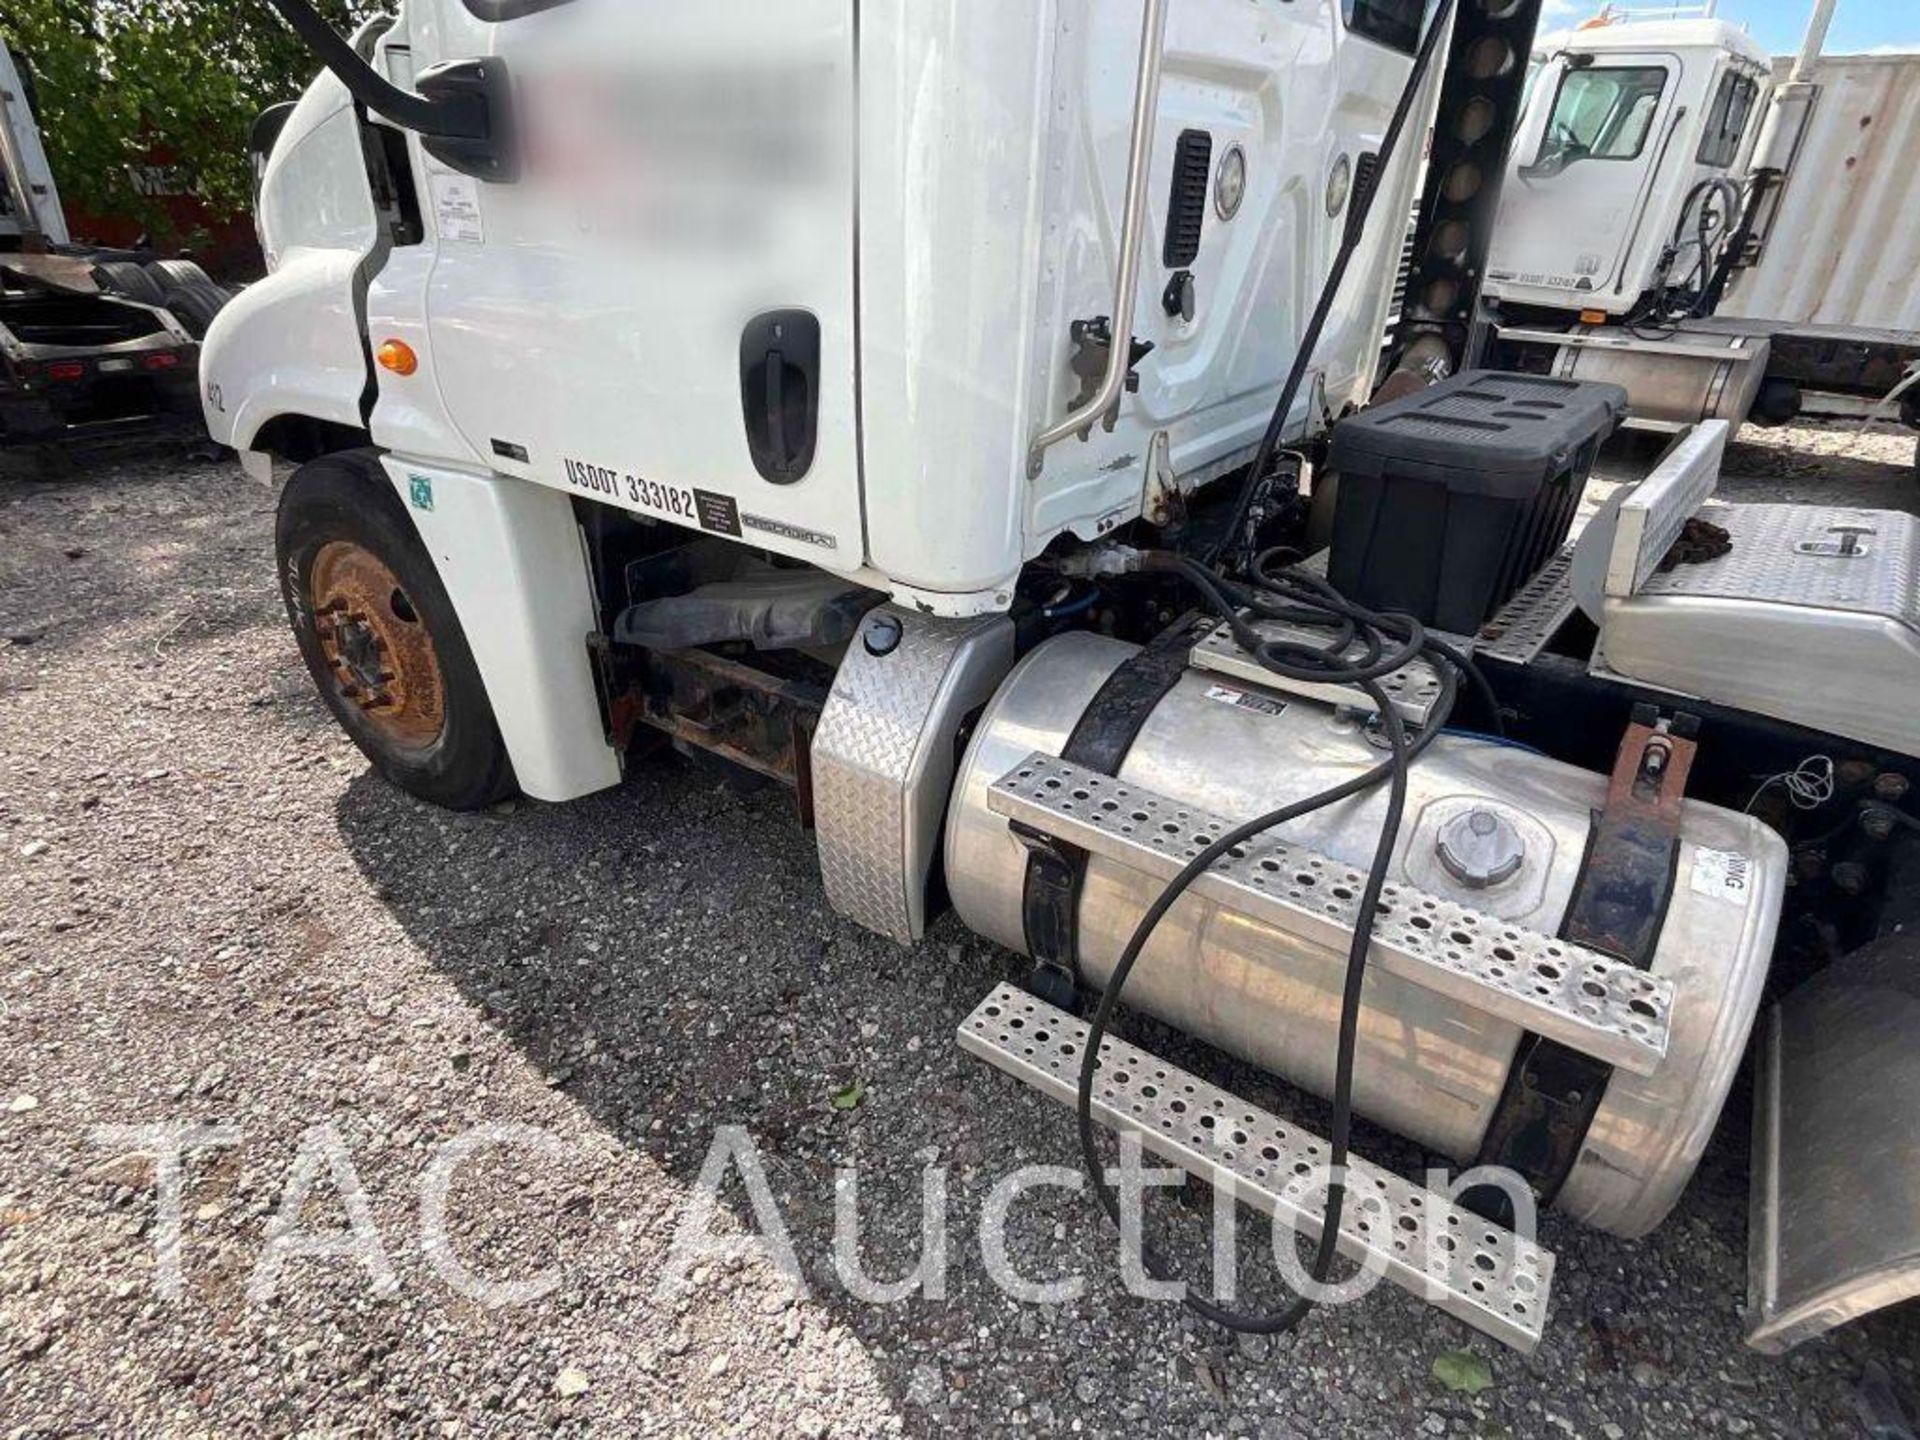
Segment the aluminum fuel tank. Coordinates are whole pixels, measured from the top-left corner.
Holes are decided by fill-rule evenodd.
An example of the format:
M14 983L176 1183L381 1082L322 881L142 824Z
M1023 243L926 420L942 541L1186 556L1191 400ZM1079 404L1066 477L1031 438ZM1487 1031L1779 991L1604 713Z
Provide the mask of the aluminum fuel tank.
M1691 802L1685 808L1678 875L1651 969L1675 985L1668 1054L1651 1077L1615 1072L1557 1207L1589 1223L1631 1238L1655 1228L1678 1200L1713 1131L1754 1022L1784 896L1788 852L1778 836L1752 818ZM1606 779L1521 749L1445 736L1415 765L1392 878L1521 927L1557 934L1581 870L1593 814L1605 799ZM1169 912L1127 983L1128 1003L1322 1096L1330 1093L1346 952L1288 934L1204 899L1186 896ZM1122 781L1237 822L1319 793L1377 764L1382 756L1354 720L1316 701L1274 694L1284 704L1249 708L1215 677L1190 669L1145 722L1119 774ZM1017 666L983 715L960 772L945 835L947 880L956 910L973 931L1023 952L1022 898L1029 851L987 805L987 788L1035 751L1056 756L1099 687L1136 647L1092 634L1067 634L1042 645ZM1370 1119L1463 1162L1473 1158L1494 1115L1524 1030L1375 967L1367 975L1355 1075L1355 1108ZM1089 860L1078 911L1080 965L1088 983L1101 987L1161 882L1097 855ZM1363 869L1370 864L1387 800L1384 787L1283 827L1279 836ZM1496 816L1519 865L1496 884L1474 889L1458 881L1439 855L1443 828L1476 810Z

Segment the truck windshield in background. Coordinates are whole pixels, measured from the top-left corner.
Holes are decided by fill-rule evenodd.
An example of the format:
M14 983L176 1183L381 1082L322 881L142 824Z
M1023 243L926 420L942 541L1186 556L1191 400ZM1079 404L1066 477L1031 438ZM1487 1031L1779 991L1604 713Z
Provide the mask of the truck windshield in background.
M1569 70L1562 81L1536 163L1539 167L1557 170L1580 159L1627 160L1637 158L1645 147L1666 82L1667 72L1663 67L1593 67Z

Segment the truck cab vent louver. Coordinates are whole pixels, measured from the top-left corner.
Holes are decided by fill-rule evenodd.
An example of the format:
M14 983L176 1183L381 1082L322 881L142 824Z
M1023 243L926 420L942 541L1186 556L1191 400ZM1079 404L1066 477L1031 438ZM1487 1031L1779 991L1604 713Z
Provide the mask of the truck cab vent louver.
M1181 269L1191 266L1198 255L1207 204L1211 173L1212 137L1207 131L1185 130L1179 137L1176 145L1166 233L1163 248L1163 264L1170 269Z
M1379 179L1381 157L1378 152L1369 151L1361 153L1356 163L1352 191L1348 204L1348 224L1350 228L1355 227L1366 212L1367 200Z

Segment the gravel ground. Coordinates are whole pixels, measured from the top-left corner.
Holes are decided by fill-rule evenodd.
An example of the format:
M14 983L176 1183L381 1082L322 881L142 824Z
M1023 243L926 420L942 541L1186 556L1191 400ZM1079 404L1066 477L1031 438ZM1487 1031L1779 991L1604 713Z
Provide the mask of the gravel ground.
M1753 502L1806 502L1902 510L1920 508L1920 477L1915 474L1916 442L1913 432L1887 427L1862 435L1855 424L1811 424L1771 429L1750 424L1726 454L1721 490L1723 498ZM1603 455L1595 474L1606 478L1631 479L1645 473L1669 441L1661 436L1623 432Z
M810 847L783 797L671 758L644 764L620 790L560 809L525 802L472 818L434 812L378 782L322 711L286 634L273 585L270 498L233 468L154 453L93 462L56 481L0 470L0 1192L0 1434L569 1433L861 1435L1008 1432L1258 1437L1856 1435L1855 1380L1877 1360L1910 1398L1920 1387L1920 1314L1896 1311L1772 1361L1742 1348L1748 1101L1739 1095L1680 1211L1648 1242L1625 1243L1548 1218L1542 1240L1561 1257L1547 1342L1522 1359L1388 1287L1274 1342L1228 1343L1178 1309L1121 1293L1110 1232L1086 1198L1041 1189L1014 1209L1010 1253L1029 1277L1087 1276L1083 1295L1060 1305L1017 1304L988 1283L976 1237L987 1190L1016 1164L1074 1162L1069 1115L956 1052L954 1027L1010 964L947 918L912 952L857 931L825 908ZM705 1262L677 1295L657 1286L718 1125L750 1132L808 1283L799 1300L764 1257ZM869 1272L905 1275L919 1255L921 1170L944 1166L952 1228L947 1298L866 1305L832 1279L833 1169L858 1163ZM448 1209L453 1251L492 1280L558 1278L542 1296L494 1308L456 1292L423 1252L420 1186L440 1143L479 1125L537 1126L553 1145L486 1152L459 1170ZM188 1158L178 1298L156 1294L161 1186L127 1143L98 1144L95 1127L182 1122L232 1126L229 1143ZM1853 504L1909 504L1911 440L1870 440L1835 484ZM1819 489L1777 432L1736 451L1737 494ZM269 1249L269 1220L308 1183L301 1235L345 1235L356 1217L386 1258ZM1205 1192L1151 1211L1184 1266L1200 1266ZM1470 1394L1434 1379L1435 1359L1458 1350L1485 1359L1492 1385ZM723 1192L717 1229L745 1230L755 1215L737 1180ZM1312 1123L1317 1107L1240 1075L1243 1091ZM1403 1145L1366 1133L1361 1152L1417 1164Z

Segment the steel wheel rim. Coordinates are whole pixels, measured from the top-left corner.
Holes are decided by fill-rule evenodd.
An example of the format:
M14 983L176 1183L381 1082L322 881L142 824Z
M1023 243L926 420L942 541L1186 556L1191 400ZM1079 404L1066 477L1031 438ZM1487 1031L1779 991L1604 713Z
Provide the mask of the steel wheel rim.
M327 543L316 553L309 572L308 589L317 640L339 695L359 710L366 723L398 751L423 751L437 742L446 727L446 691L444 677L430 636L412 600L387 564L360 543L345 540Z

